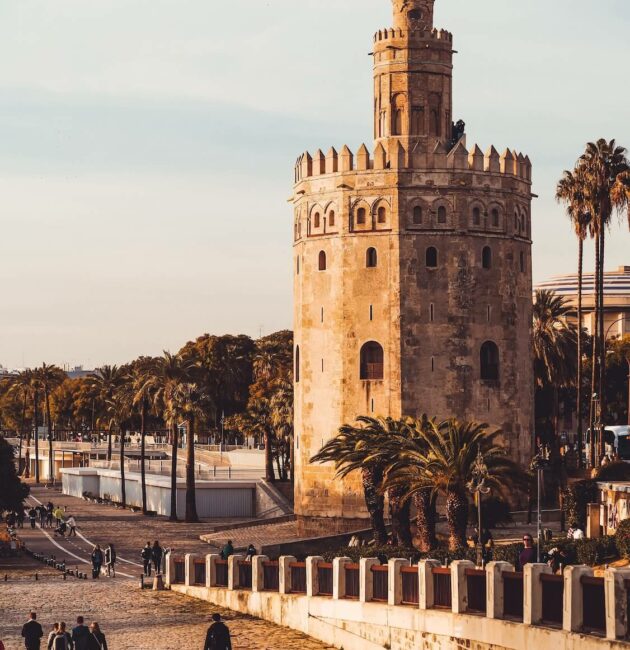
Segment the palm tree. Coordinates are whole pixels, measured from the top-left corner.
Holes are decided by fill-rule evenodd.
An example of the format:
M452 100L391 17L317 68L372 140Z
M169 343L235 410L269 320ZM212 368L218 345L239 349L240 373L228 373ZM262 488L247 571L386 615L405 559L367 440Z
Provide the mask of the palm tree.
M585 203L583 187L583 169L578 165L573 172L565 171L557 186L556 199L566 205L567 213L571 221L578 240L578 292L577 315L577 367L576 388L577 392L576 403L577 434L578 440L578 454L580 466L582 462L583 434L583 378L583 353L582 349L583 337L583 321L582 316L583 294L583 264L584 242L588 234L591 220L591 215Z
M130 419L132 414L133 392L133 386L127 371L127 367L124 366L119 369L119 376L120 382L106 405L106 409L109 420L109 432L113 429L117 429L120 437L119 444L121 487L121 505L126 508L126 479L125 456L126 426Z
M186 446L187 450L186 461L186 501L185 522L190 523L197 523L199 519L196 508L195 463L195 425L198 418L204 415L203 405L208 405L208 396L194 383L182 383L177 386L174 397L178 413L187 423L187 431Z
M357 419L357 426L345 424L340 427L337 435L325 444L319 452L310 459L310 463L334 463L337 478L344 478L352 472L358 470L361 474L364 496L377 547L387 543L388 537L384 519L384 496L380 490L384 473L382 458L370 458L372 449L380 442L381 432L384 428L377 419L362 416Z
M278 379L275 391L270 401L271 415L271 421L276 433L276 441L284 441L284 446L288 447L289 455L290 480L294 481L294 432L293 425L294 419L293 396L293 383L291 379ZM286 467L284 467L284 474L283 479L286 479Z
M533 335L532 340L536 381L540 387L549 387L553 390L554 406L553 420L554 436L558 434L559 400L559 389L572 385L575 376L576 356L575 351L576 337L576 327L567 320L571 310L565 298L547 290L536 291L533 313Z
M89 375L89 379L92 391L101 408L107 410L109 406L114 401L114 397L121 384L126 380L126 371L115 365L105 365ZM108 443L107 460L111 462L112 456L112 430L115 424L114 420L108 416Z
M54 457L52 427L52 423L50 405L50 393L61 385L66 377L65 372L59 367L42 363L42 366L35 371L39 379L40 384L43 391L49 453L49 480L54 483Z
M488 425L450 419L439 424L424 417L422 423L415 427L415 435L397 440L396 462L386 472L385 487L395 486L403 488L406 496L410 497L429 488L435 493L443 493L446 498L446 514L449 531L449 549L454 551L464 548L469 508L467 485L472 477L472 470L479 452L483 455L488 471L486 485L505 495L512 487L524 484L523 472L519 465L507 457L504 448L495 442L499 432L488 433Z
M39 485L40 479L39 454L39 449L38 414L39 398L41 384L39 379L39 375L37 371L31 371L30 375L31 393L33 404L33 428L35 435L35 483Z
M22 466L22 449L25 432L27 435L27 448L25 454L25 461L24 476L28 477L30 473L28 447L30 444L30 432L26 432L26 413L29 396L31 393L31 370L22 370L11 380L10 393L18 395L22 403L20 424L18 468L21 472Z

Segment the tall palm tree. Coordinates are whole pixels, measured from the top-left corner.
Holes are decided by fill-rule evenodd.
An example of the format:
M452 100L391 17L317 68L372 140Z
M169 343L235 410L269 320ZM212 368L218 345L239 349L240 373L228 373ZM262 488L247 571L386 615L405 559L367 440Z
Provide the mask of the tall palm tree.
M271 415L271 421L276 432L276 438L278 441L282 440L289 451L289 464L291 481L294 481L294 431L293 427L294 419L293 396L293 383L291 379L285 379L278 380L274 393L270 401Z
M33 423L32 427L35 435L35 483L40 484L39 449L39 434L38 430L39 412L39 402L41 385L38 371L31 371L30 377L31 389L31 395L33 403Z
M467 486L472 477L472 470L479 452L483 455L488 471L486 485L501 494L506 495L512 487L524 484L524 476L521 467L506 456L505 449L495 441L500 432L488 432L488 425L469 422L460 422L453 418L439 424L423 417L424 422L416 428L417 435L397 440L396 463L386 472L385 487L395 486L403 488L408 497L430 488L435 493L443 493L446 498L446 514L449 531L449 548L453 551L463 548L465 544L469 509L468 491Z
M577 335L575 326L567 320L571 310L565 298L547 290L536 291L533 313L533 335L532 340L536 381L540 387L550 387L553 392L554 403L553 424L555 437L558 432L559 402L559 388L571 386L574 380L577 357L575 352Z
M177 406L177 413L187 422L186 455L186 499L185 522L190 523L197 523L199 519L196 507L195 462L195 425L198 419L204 415L204 404L207 408L209 400L207 395L196 383L179 383L176 389L174 399Z
M126 508L126 482L125 449L127 425L132 415L133 393L133 385L129 376L127 367L124 366L119 369L119 384L106 404L106 410L110 423L109 430L116 429L119 434L119 449L120 465L121 487L121 505Z
M556 195L557 201L564 203L578 240L578 291L577 314L577 344L576 411L578 446L578 454L580 466L582 462L583 436L583 352L582 348L583 338L583 320L582 316L583 296L583 266L584 242L588 234L591 215L585 202L584 190L583 171L578 164L574 171L565 171L557 186Z
M26 414L29 397L31 393L31 370L22 370L11 381L10 392L17 395L22 403L20 424L19 447L18 467L21 472L22 466L22 448L25 435L27 435L27 448L25 452L26 461L24 471L24 476L28 477L30 473L29 460L28 458L29 454L28 447L30 444L30 434L26 430Z
M50 399L51 392L60 386L66 377L65 372L59 367L42 363L42 366L35 371L38 376L43 393L47 431L49 458L49 480L54 483L54 456Z
M89 375L89 379L92 390L99 404L100 408L106 411L114 400L114 396L121 385L126 379L126 369L113 365L105 365ZM111 462L112 456L112 434L115 423L111 417L107 417L108 431L108 443L107 460Z

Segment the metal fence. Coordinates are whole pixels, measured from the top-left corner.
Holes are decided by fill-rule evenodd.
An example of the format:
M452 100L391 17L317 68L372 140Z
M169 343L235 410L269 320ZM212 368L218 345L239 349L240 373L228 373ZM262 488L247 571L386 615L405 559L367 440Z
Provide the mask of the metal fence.
M504 617L510 618L523 622L524 586L524 578L522 572L507 571L502 573L504 597Z
M279 566L278 562L268 561L263 563L263 588L267 591L279 591Z
M388 566L373 565L371 568L373 585L373 590L372 599L375 601L388 602L388 585L389 573Z
M468 610L469 612L486 614L486 571L479 569L467 569L465 572L466 577L468 604Z
M319 595L332 596L333 594L333 567L332 563L326 563L320 562L317 567L319 587Z
M210 466L198 463L195 466L195 478L199 480L253 480L262 478L265 470L252 468L240 468ZM145 470L147 474L167 476L171 476L171 460L145 460ZM120 461L92 460L89 467L120 471ZM141 473L141 460L125 460L125 471L137 473ZM179 463L177 470L177 477L186 478L186 469Z
M562 575L545 574L541 574L540 578L542 583L542 610L543 620L545 623L562 626L563 621L563 607L564 585L564 579Z
M450 609L452 608L452 596L451 573L451 569L444 567L437 567L433 569L434 595L434 607Z
M419 583L418 566L406 566L401 568L402 596L402 604L416 606L419 604Z
M351 599L358 599L360 594L360 589L359 564L345 564L344 568L345 574L345 597Z
M306 593L306 566L305 562L295 562L289 564L290 570L290 588L291 593L299 593L303 594Z

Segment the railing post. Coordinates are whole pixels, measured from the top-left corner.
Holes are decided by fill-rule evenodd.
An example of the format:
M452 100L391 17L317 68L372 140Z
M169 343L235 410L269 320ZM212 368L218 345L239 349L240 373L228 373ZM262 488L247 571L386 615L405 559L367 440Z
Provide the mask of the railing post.
M360 558L359 565L359 602L370 602L373 598L373 575L371 570L372 566L380 565L380 561L376 558ZM344 572L344 587L343 592L345 596L345 569Z
M507 562L495 561L497 562L489 562L486 567L486 594L487 598L486 609L486 617L493 619L502 619L504 616L504 587L503 572L515 572L514 566Z
M564 569L564 596L563 619L563 629L568 632L581 632L583 625L583 588L581 582L583 576L593 576L593 569L583 565L578 566L569 566Z
M552 572L551 567L546 564L529 563L525 565L523 569L524 579L524 598L523 621L525 625L538 625L541 623L543 614L542 609L542 593L541 574L549 574Z
M218 554L206 554L206 588L212 588L217 586L216 575L216 560L220 559L221 556Z
M336 557L333 561L333 599L337 600L344 599L346 590L345 577L346 579L345 565L352 562L349 557Z
M291 569L290 564L297 561L294 556L281 556L279 559L279 594L291 594Z
M264 591L264 571L263 562L268 562L269 560L268 556L262 555L257 555L252 558L252 592Z
M239 581L239 568L238 563L244 559L244 556L240 555L232 555L228 557L228 590L235 590L240 586Z
M197 556L194 554L185 554L184 558L185 580L185 585L188 586L194 585L195 581L195 576L194 561Z
M166 587L170 587L173 579L174 579L174 560L173 553L169 552L166 556L165 561L165 574L164 578Z
M419 589L419 607L424 610L431 609L434 605L434 592L433 569L441 566L437 560L427 559L419 562L418 567Z
M319 556L310 556L306 558L306 574L307 596L312 597L319 595L319 576L318 567L319 563L324 561L324 558Z
M629 631L628 610L628 590L626 586L626 580L630 580L630 570L626 569L609 568L605 572L605 595L606 617L606 635L608 640L624 639L627 635Z
M402 567L409 566L411 562L407 559L401 558L391 558L388 563L388 604L394 606L402 604L402 575L401 571Z
M467 612L468 607L468 599L466 570L475 568L475 564L467 560L457 560L452 562L451 567L452 609L453 613L459 614Z

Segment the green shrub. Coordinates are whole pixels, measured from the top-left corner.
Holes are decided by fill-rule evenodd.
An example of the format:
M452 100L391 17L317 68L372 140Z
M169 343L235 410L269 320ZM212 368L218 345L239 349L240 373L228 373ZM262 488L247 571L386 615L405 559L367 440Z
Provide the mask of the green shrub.
M617 555L617 550L614 537L610 536L605 536L600 538L577 540L574 542L575 550L575 560L577 564L586 564L591 566L596 565L603 564L606 560L615 558Z
M507 562L519 569L519 556L524 547L523 543L514 543L512 544L503 544L495 546L492 551L492 559L495 561L502 561Z
M425 553L421 553L415 549L411 550L407 548L401 547L385 546L381 547L371 546L364 546L360 547L345 547L338 549L325 552L322 555L327 562L331 562L336 557L349 557L353 563L358 563L361 558L370 557L383 557L388 560L394 558L409 558L414 564L423 559L433 559L441 562L465 559L475 561L476 557L476 550L473 548L465 548L458 552L452 552L444 547L440 547L432 551Z
M576 525L583 530L586 530L587 520L587 507L589 503L597 502L598 496L598 490L596 482L592 480L583 480L572 483L564 493L564 501L563 506L567 522L571 525Z
M620 555L625 558L630 558L630 519L621 521L616 531L615 540L616 547Z

